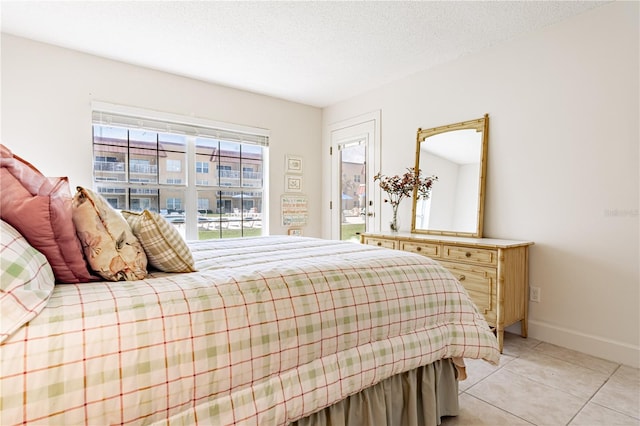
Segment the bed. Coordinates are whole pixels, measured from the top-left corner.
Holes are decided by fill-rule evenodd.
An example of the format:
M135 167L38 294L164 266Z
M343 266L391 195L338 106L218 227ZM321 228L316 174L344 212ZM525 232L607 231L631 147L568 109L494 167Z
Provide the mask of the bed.
M115 211L100 195L79 187L72 200L66 178L46 178L34 167L0 145L1 172L0 223L0 425L195 425L345 425L350 424L437 425L443 416L458 414L457 381L465 377L464 358L482 359L495 364L500 359L497 340L459 282L437 262L421 255L347 242L289 236L274 236L185 242L169 222L156 213Z
M44 309L7 338L0 347L1 424L250 424L281 425L302 419L393 376L441 361L480 357L495 364L499 356L496 340L460 285L435 261L416 255L350 243L298 237L267 237L189 243L199 271L181 274L154 272L143 280L55 285Z

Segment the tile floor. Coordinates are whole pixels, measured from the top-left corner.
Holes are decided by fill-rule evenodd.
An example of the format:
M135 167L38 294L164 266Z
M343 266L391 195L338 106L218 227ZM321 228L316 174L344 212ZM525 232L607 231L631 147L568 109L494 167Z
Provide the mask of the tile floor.
M524 339L517 335L506 333L503 353L499 366L493 366L484 361L466 360L468 377L465 381L459 382L460 402L460 416L443 418L442 426L462 425L527 425L550 426L562 425L581 426L640 425L640 370L566 349L530 338Z

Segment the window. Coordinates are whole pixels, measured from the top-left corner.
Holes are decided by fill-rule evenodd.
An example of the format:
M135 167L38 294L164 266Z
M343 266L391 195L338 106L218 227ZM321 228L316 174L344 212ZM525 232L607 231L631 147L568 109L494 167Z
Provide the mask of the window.
M119 199L118 198L106 197L107 202L115 208L120 208L118 207L118 203Z
M230 165L216 165L216 168L219 174L222 176L228 177L231 176L232 169Z
M114 163L118 161L117 158L117 157L97 156L96 156L95 160L97 161L95 162L110 162Z
M180 172L182 167L181 162L180 160L172 159L167 159L166 162L166 168L167 172Z
M131 158L129 163L130 165L130 169L131 173L142 174L157 174L157 168L147 159L135 158ZM139 181L148 181L148 179L143 179L141 177Z
M136 198L138 199L133 199L131 202L131 209L133 210L137 210L141 211L145 209L151 209L152 205L151 207L150 199L140 198Z
M206 198L199 198L198 201L198 211L201 213L208 213L209 209L210 211L209 204L210 200Z
M117 157L113 156L95 155L94 158L94 171L100 172L101 171L113 172L116 171L124 171L124 164L119 161ZM112 180L107 176L103 176L103 180Z
M202 120L94 102L93 122L94 186L115 208L135 210L149 209L165 215L187 239L206 239L261 235L266 226L264 203L267 193L265 184L268 143L268 132L262 129L252 129L234 125L207 122Z
M182 210L182 200L179 198L167 198L166 203L166 208L168 211L172 211L181 212Z
M196 173L209 173L209 162L196 161Z

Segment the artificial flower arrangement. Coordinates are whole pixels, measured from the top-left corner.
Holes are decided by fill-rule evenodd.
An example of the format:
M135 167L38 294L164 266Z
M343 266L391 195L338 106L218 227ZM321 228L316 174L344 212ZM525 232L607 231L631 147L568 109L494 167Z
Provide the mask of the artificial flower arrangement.
M390 225L391 231L398 232L397 211L400 202L406 197L411 197L415 190L417 198L427 199L430 197L433 183L439 179L435 175L423 177L419 168L416 174L415 168L407 168L408 171L402 175L388 176L382 175L380 172L374 176L374 181L378 181L381 188L387 193L389 198L383 201L391 204L393 211L393 216Z

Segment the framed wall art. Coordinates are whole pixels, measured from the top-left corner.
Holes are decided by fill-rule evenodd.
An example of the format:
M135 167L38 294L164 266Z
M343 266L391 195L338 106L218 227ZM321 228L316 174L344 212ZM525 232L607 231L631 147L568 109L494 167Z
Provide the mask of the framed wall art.
M286 155L286 173L293 173L302 174L302 157L293 155Z
M285 192L302 192L302 176L289 175L285 175Z
M282 227L301 227L306 225L308 216L307 197L303 195L282 195L281 201Z

